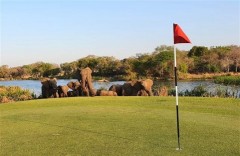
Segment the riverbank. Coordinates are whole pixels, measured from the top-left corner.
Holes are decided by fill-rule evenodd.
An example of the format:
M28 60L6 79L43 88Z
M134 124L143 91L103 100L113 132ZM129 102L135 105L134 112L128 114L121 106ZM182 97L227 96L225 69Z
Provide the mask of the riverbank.
M236 73L230 72L226 73L207 73L195 74L183 73L179 73L178 77L179 77L180 80L208 80L216 78L214 77L225 76L230 76L235 77L240 76L240 72Z

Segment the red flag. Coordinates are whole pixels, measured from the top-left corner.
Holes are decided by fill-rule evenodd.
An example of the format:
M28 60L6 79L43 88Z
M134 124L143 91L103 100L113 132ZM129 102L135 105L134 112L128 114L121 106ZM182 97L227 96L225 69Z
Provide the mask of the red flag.
M174 39L174 44L181 43L191 43L191 41L189 39L179 26L178 24L173 24Z

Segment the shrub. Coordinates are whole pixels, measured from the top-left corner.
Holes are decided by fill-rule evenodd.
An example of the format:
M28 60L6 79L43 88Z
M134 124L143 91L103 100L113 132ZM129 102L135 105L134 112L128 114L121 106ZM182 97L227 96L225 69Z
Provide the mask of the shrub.
M201 97L205 97L209 96L209 94L205 88L204 86L200 85L195 87L194 86L193 90L189 91L190 90L183 91L185 92L181 92L180 91L179 96L194 96Z
M240 77L234 76L218 76L220 77L215 77L214 82L216 83L228 85L240 85Z
M212 92L208 92L206 88L204 86L200 85L195 87L191 90L186 90L178 93L180 94L177 95L182 96L188 96L205 97L214 97L231 98L239 98L240 96L239 91L237 90L230 89L226 88L218 87ZM169 89L168 91L168 95L171 96L175 96L175 89Z
M15 101L22 101L29 100L34 98L34 94L28 90L27 89L23 89L17 86L11 86L7 87L3 86L0 86L0 103L5 103Z

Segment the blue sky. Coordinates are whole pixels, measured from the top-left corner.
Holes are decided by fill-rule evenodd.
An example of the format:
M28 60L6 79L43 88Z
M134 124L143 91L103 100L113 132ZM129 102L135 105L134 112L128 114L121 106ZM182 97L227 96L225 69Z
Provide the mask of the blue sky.
M42 61L52 63L59 63L70 62L89 55L106 56L112 56L121 59L136 55L138 53L144 53L153 52L156 47L162 45L173 45L173 23L177 23L189 37L193 44L177 44L178 49L189 50L193 45L204 46L221 46L234 44L240 45L240 0L200 0L139 0L90 0L88 1L78 0L1 0L1 46L0 65L17 66Z

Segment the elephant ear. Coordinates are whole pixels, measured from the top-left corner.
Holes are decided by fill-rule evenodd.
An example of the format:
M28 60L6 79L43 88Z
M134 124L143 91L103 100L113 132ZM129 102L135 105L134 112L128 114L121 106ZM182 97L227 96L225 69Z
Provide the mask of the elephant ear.
M148 82L148 85L151 86L153 85L153 80L149 79L146 79L146 82Z
M152 87L153 83L154 82L150 79L145 79L147 80L142 80L141 83L142 86L145 87Z
M77 81L73 84L76 86L80 86L82 84L78 81Z
M73 83L73 86L76 91L81 85L79 81L77 81Z

